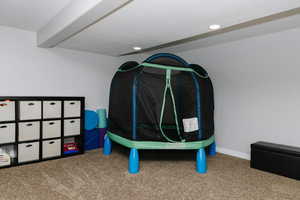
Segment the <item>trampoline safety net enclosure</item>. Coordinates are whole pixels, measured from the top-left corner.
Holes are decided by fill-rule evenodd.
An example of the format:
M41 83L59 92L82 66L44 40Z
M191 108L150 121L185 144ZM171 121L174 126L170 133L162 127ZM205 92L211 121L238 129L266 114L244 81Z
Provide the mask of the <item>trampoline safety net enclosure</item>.
M207 73L201 66L194 64L189 64L181 58L172 54L162 54L156 54L150 57L140 64L134 61L123 63L114 76L111 85L109 107L109 130L108 137L114 141L130 148L143 149L198 149L209 145L214 142L214 99L212 83Z

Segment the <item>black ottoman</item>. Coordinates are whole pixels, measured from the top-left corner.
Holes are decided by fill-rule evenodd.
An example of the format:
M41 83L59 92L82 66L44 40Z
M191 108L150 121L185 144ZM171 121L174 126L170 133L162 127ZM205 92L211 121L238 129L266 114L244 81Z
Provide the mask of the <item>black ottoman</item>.
M270 143L266 142L257 142L251 145L251 160L250 164L252 168L261 170L266 171L280 175L295 179L300 180L300 148L277 144Z

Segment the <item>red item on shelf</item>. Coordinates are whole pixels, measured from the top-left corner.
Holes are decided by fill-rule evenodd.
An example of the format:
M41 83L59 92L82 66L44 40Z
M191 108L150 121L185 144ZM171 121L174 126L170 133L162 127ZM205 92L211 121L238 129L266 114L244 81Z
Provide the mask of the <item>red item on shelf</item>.
M76 143L65 143L64 146L64 152L71 151L79 151L79 149Z

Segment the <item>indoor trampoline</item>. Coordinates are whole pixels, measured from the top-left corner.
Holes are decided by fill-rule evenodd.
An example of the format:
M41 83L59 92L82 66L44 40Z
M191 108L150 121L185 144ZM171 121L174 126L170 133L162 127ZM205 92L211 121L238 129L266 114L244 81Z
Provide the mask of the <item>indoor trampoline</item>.
M139 160L138 149L193 149L197 150L196 159L196 169L198 173L206 173L206 155L205 148L208 147L208 151L210 155L215 155L216 149L214 134L214 99L212 83L207 73L201 66L194 64L189 64L184 60L176 55L164 53L160 53L150 57L140 64L134 61L123 63L114 76L111 84L110 93L108 121L108 131L105 137L104 148L104 154L108 156L111 152L111 141L118 143L131 149L129 157L129 173L137 173L139 170Z

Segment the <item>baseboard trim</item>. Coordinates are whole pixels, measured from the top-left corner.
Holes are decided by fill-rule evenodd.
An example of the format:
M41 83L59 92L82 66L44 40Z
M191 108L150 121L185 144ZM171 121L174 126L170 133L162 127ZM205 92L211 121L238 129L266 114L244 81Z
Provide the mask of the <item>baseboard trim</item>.
M250 155L246 153L240 152L225 148L219 147L217 147L217 152L228 155L235 157L241 158L243 159L250 160Z

